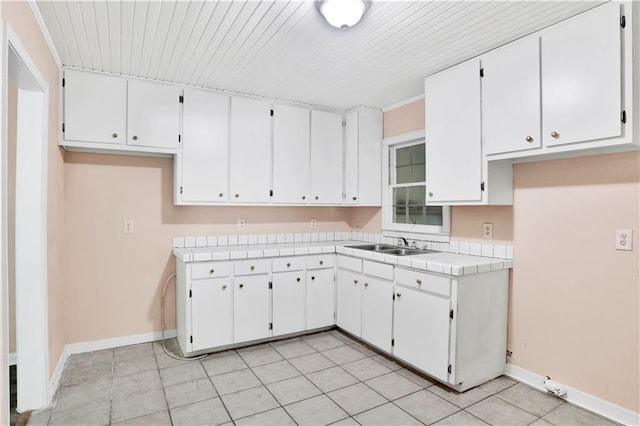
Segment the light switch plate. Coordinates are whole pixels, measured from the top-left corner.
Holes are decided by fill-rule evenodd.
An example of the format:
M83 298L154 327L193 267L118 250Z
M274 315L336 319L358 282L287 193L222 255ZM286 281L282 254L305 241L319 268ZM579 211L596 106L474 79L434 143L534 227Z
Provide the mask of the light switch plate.
M633 237L632 230L626 229L617 229L616 232L616 250L631 251L632 249Z

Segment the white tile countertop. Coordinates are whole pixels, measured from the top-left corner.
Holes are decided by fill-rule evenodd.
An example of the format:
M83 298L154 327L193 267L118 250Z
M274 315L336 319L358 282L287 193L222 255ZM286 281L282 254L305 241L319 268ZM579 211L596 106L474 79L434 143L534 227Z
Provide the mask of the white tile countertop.
M361 244L366 244L368 241L346 240L340 241L306 242L283 244L229 245L213 247L174 247L173 252L176 257L185 263L190 262L228 260L319 254L326 253L335 253L406 267L454 276L460 276L512 268L513 260L506 258L489 257L447 252L426 253L404 256L384 254L346 247Z

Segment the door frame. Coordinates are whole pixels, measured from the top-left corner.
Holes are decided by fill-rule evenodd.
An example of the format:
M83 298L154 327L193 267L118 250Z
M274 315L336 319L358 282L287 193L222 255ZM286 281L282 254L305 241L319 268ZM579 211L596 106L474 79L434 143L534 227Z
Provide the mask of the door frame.
M16 238L16 337L18 373L18 412L40 408L49 404L52 397L49 369L47 272L47 214L49 99L49 86L8 22L2 21L2 135L1 215L2 257L2 331L0 357L2 368L8 365L8 294L7 197L7 132L8 82L10 77L18 89L16 159L16 222L15 226ZM8 374L2 373L2 399L0 406L5 407L0 414L0 423L9 424L9 390Z

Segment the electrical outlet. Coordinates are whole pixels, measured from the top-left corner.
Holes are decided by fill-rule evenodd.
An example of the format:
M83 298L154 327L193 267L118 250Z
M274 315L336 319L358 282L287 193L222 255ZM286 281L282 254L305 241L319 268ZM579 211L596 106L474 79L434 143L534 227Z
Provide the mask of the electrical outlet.
M311 218L310 223L310 228L314 229L317 228L317 219L315 218Z
M242 231L246 230L246 220L244 219L238 219L237 224L237 228Z
M633 239L632 230L624 229L617 229L616 232L616 250L632 251L632 245Z
M126 234L133 234L134 232L134 224L132 220L124 220L123 223L123 233Z
M483 238L488 239L492 239L493 237L493 224L491 223L484 223L483 226Z

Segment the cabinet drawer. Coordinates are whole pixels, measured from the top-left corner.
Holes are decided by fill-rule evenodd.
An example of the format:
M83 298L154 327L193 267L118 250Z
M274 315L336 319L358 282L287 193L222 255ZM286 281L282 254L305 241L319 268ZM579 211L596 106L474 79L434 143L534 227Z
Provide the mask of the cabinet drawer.
M191 278L194 279L213 278L226 277L231 275L231 262L198 262L191 264Z
M271 264L270 260L266 259L253 259L255 260L240 261L234 262L234 275L238 276L243 275L265 274L270 272L270 268Z
M342 256L338 256L338 267L341 268L351 270L357 272L362 272L362 260L350 257Z
M310 256L306 258L306 269L311 269L332 268L335 263L334 258L335 260L335 254L327 254L325 255Z
M399 268L396 268L395 274L396 278L396 283L415 288L439 294L445 296L450 296L450 279L438 276L422 273L418 271Z
M295 271L302 270L304 267L304 257L283 257L272 259L272 272Z
M364 274L389 280L393 280L393 265L385 264L363 260L363 270Z

